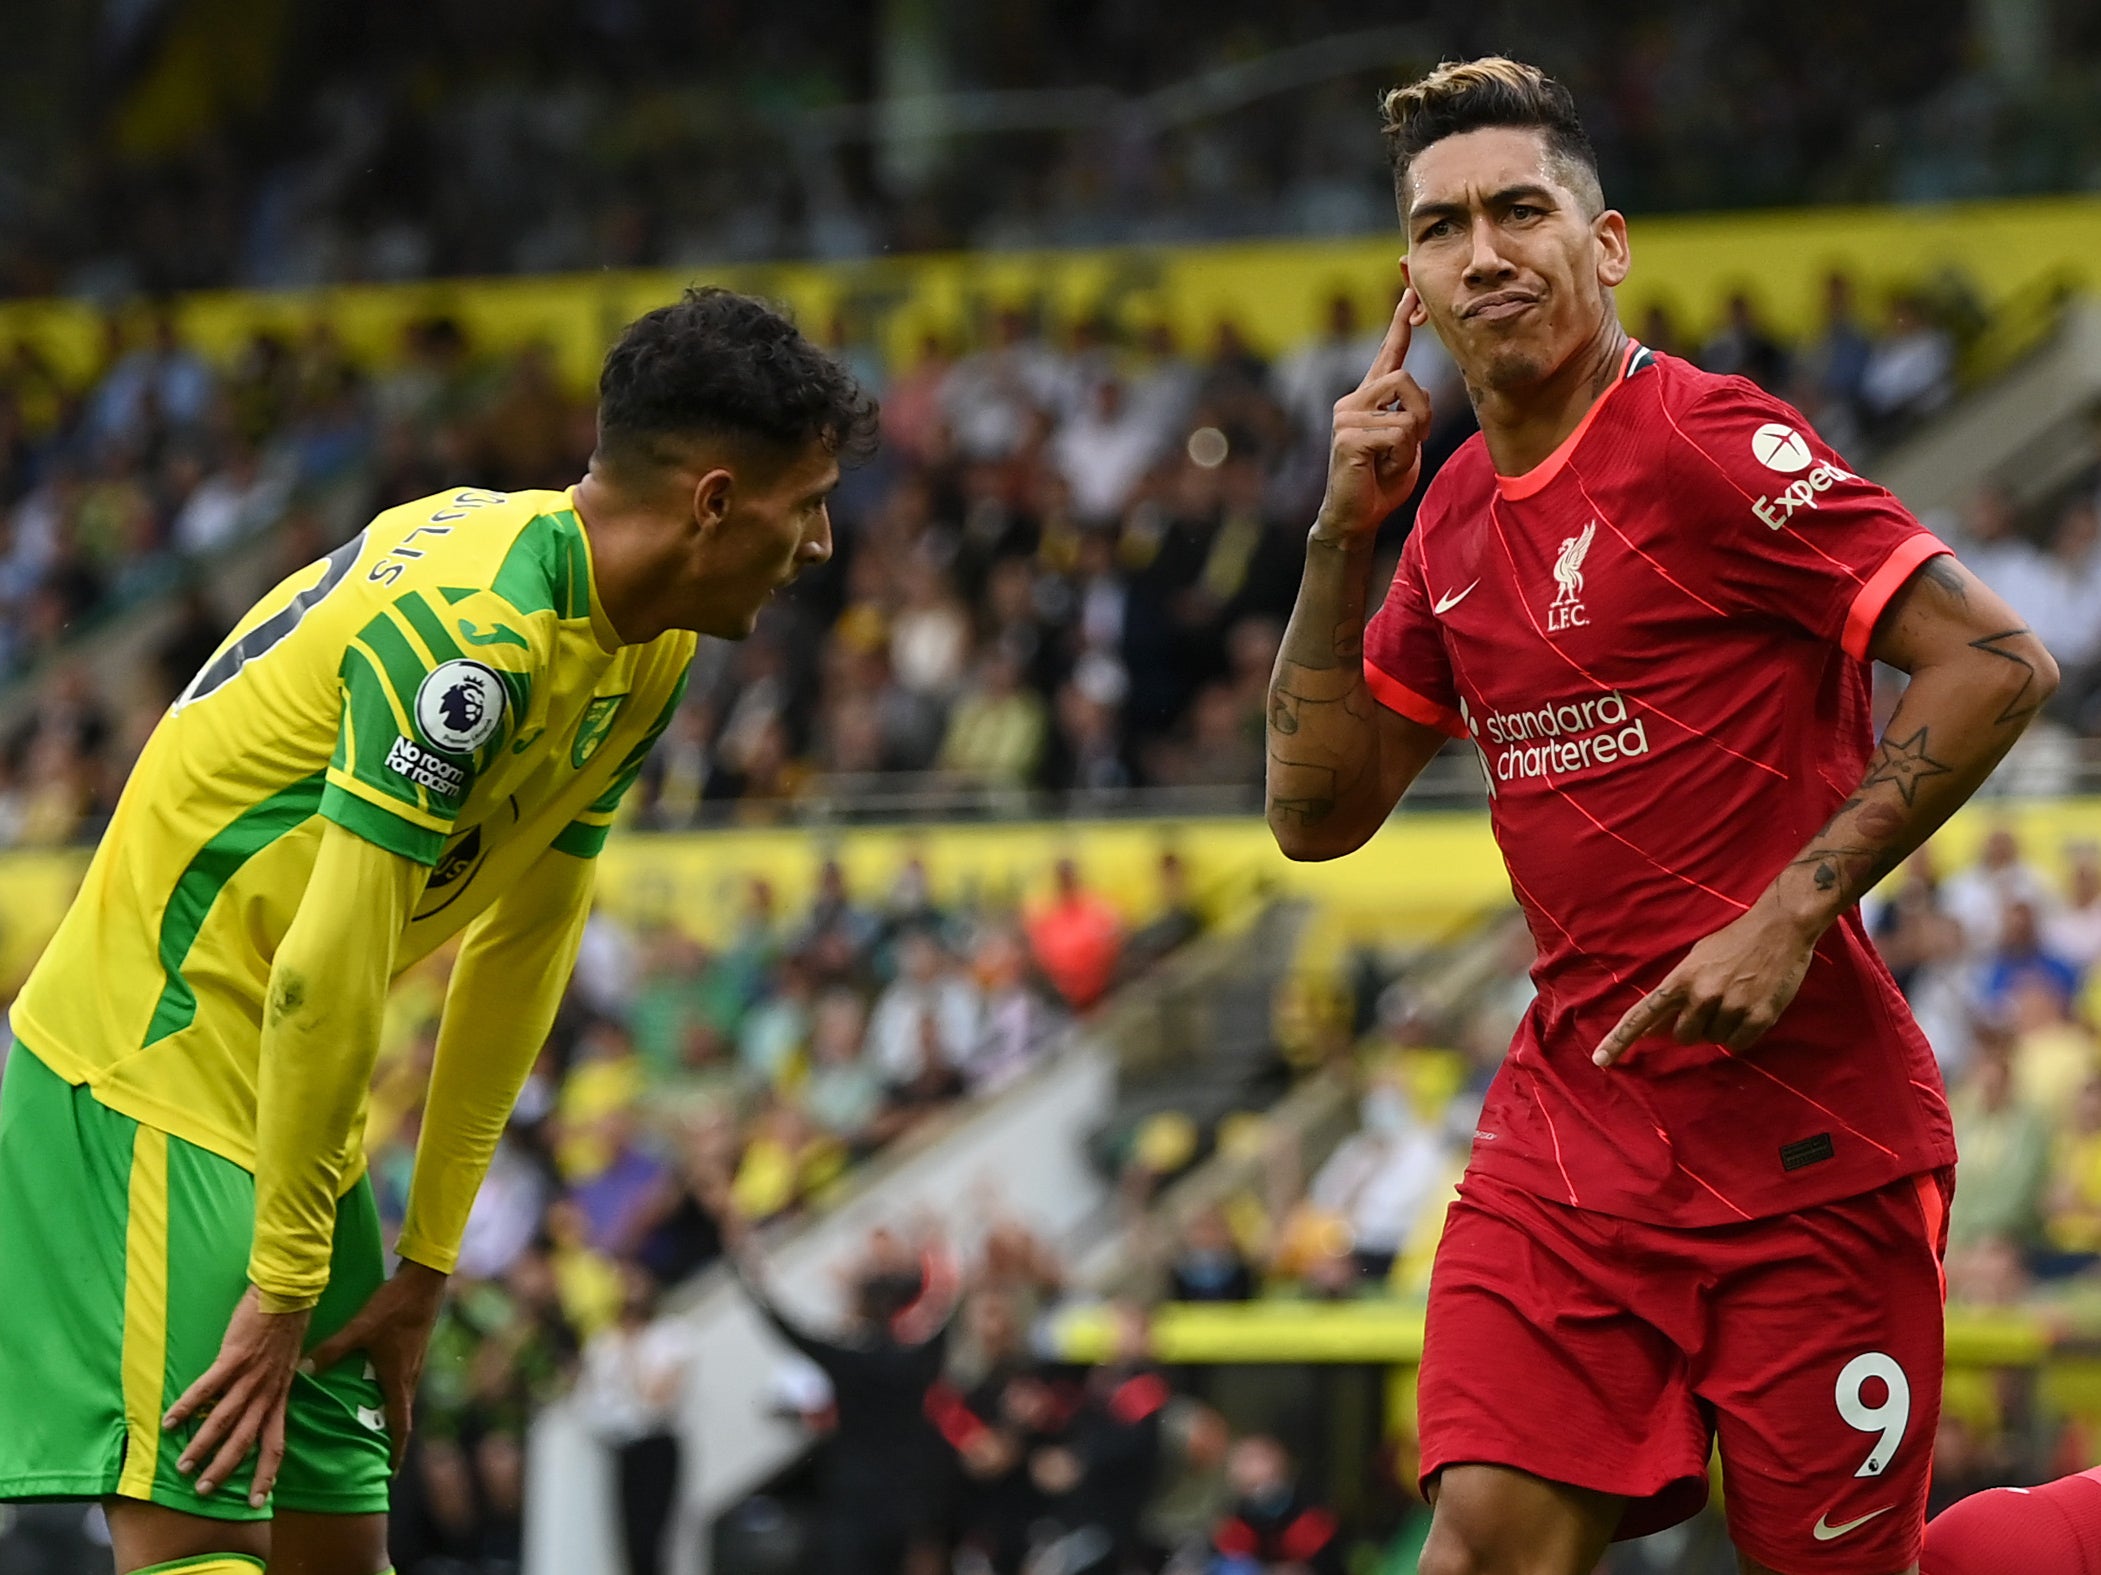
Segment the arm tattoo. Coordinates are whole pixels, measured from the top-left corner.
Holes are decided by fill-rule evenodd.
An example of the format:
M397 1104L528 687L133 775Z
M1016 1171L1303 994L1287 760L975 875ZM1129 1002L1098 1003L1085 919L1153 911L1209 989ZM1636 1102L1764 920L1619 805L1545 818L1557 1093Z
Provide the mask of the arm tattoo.
M1273 825L1310 829L1329 821L1356 797L1364 780L1376 771L1377 749L1365 747L1376 737L1376 707L1364 680L1363 653L1370 543L1363 541L1334 542L1314 533L1309 540L1307 568L1293 616L1285 632L1269 689L1266 734L1266 800Z
M2032 697L2036 686L2036 675L2033 663L2017 649L2006 648L2002 643L2016 641L2024 637L2032 637L2032 632L2024 627L1999 632L1970 642L1970 648L1985 652L2022 669L2022 688L2003 708L1995 720L1995 725L2023 725L2040 708L2040 701Z
M1837 892L1848 903L1865 894L1901 863L1905 850L1901 840L1906 822L1905 813L1885 797L1869 795L1875 773L1871 767L1870 780L1821 829L1810 847L1791 861L1790 867L1808 868L1819 893ZM1889 777L1890 784L1903 791L1902 781Z
M1966 607L1968 600L1964 573L1952 558L1943 555L1930 558L1920 572L1921 580L1932 584Z
M1871 761L1868 774L1861 785L1866 789L1886 783L1894 783L1907 808L1915 804L1919 783L1926 778L1951 773L1955 768L1928 755L1928 729L1922 726L1907 739L1894 742L1886 735Z

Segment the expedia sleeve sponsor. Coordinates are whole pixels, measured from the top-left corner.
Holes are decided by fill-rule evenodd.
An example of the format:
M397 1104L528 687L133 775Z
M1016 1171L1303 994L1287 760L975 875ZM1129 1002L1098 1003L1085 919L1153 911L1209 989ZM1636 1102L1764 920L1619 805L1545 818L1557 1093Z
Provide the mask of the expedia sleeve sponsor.
M1622 692L1616 691L1552 702L1537 708L1487 714L1479 719L1478 735L1485 761L1498 782L1569 776L1649 754L1650 746L1643 718L1632 714Z

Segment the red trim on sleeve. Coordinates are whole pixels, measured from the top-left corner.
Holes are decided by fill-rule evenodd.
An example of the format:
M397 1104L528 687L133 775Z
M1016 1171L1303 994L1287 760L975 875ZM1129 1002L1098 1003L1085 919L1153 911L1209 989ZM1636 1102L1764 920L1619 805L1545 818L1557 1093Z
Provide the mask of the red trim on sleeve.
M1933 557L1953 551L1930 532L1922 531L1901 541L1864 583L1849 607L1842 638L1843 649L1853 658L1866 661L1875 626L1890 601L1921 565Z
M1540 463L1520 476L1510 477L1497 473L1495 478L1498 491L1507 499L1520 500L1533 496L1549 485L1566 465L1604 405L1626 380L1628 366L1641 346L1630 339L1624 350L1616 379L1589 407L1569 435Z
M1365 679L1375 697L1389 709L1420 724L1460 738L1467 737L1467 729L1456 712L1425 697L1382 671L1367 657L1364 663Z

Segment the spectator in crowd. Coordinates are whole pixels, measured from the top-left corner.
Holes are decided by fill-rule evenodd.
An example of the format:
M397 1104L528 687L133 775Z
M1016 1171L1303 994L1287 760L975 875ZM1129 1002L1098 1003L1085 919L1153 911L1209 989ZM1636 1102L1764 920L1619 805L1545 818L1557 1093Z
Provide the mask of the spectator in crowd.
M1427 1210L1456 1179L1459 1158L1449 1148L1441 1125L1419 1119L1406 1086L1395 1070L1376 1077L1363 1096L1359 1130L1344 1140L1313 1178L1307 1199L1315 1208L1346 1223L1357 1272L1371 1280L1383 1279L1416 1230L1442 1222L1426 1220Z
M1954 393L1955 350L1950 334L1934 324L1922 300L1906 292L1891 302L1889 333L1872 349L1861 378L1861 397L1870 432L1878 435L1893 432L1901 423L1918 421L1944 405Z
M2002 1015L2008 1011L2016 993L2029 985L2038 985L2061 1003L2068 1003L2077 994L2080 978L2076 965L2048 950L2043 941L2035 901L2015 897L2005 903L1995 945L1990 952L1981 982L1981 1002L1985 1009Z
M945 953L938 938L925 930L905 934L896 948L898 975L877 1000L868 1025L868 1056L876 1072L891 1085L905 1085L920 1074L923 1053L930 1042L946 1066L959 1070L969 1062L982 1032L982 1001L974 984Z
M2101 843L2082 839L2066 848L2067 889L2065 902L2052 912L2045 924L2044 936L2046 948L2070 963L2090 978L2097 963L2101 963Z
M1171 1300L1194 1302L1231 1302L1252 1300L1256 1290L1253 1270L1241 1250L1223 1208L1212 1206L1197 1213L1190 1221L1169 1266L1169 1295Z
M2015 904L2026 906L2031 916L2049 905L2048 887L2037 870L2024 858L2018 836L2010 825L1996 824L1987 832L1978 861L1949 878L1940 903L1962 928L1966 947L1973 955L1986 955L1999 949L2004 927Z
M1159 898L1156 916L1132 933L1122 953L1121 967L1130 974L1144 971L1190 942L1205 929L1204 913L1191 892L1186 864L1173 849L1162 852L1158 861Z
M2060 511L2049 541L2046 579L2036 588L2048 591L2027 614L2032 626L2061 665L2060 693L2053 697L2050 713L2077 731L2092 733L2090 710L2101 687L2101 553L2101 498L2075 495Z
M938 758L939 768L986 787L1020 789L1034 781L1043 752L1048 721L1046 706L1038 694L1024 685L1020 661L1012 651L995 645L984 658L973 681L954 707Z
M811 1119L824 1131L858 1155L874 1147L877 1121L883 1110L885 1090L882 1070L864 1050L864 1013L859 998L850 991L834 987L819 1000L810 1045L811 1066L802 1091L802 1102Z
M1951 1100L1958 1149L1963 1154L1963 1178L1950 1217L1950 1257L1988 1246L2004 1246L2020 1254L2039 1244L2051 1159L2049 1131L2043 1116L2016 1096L2013 1035L2004 1024L1989 1022L1979 1024L1976 1060L1966 1081Z
M2055 602L2057 590L2045 555L2022 534L2019 510L2010 492L2000 485L1985 485L1967 501L1955 541L1964 560L1983 581L2016 606L2040 606Z
M1066 1002L1076 1010L1084 1010L1099 1001L1113 979L1123 940L1122 920L1113 905L1083 884L1076 861L1062 857L1055 866L1055 890L1051 899L1034 910L1027 919L1027 936L1036 963Z
M1801 402L1827 440L1846 453L1858 431L1865 379L1874 343L1858 317L1855 285L1849 273L1835 269L1824 280L1822 328L1803 354L1797 370L1798 383L1808 394Z
M658 1286L640 1265L630 1264L623 1269L623 1294L618 1320L585 1344L577 1392L579 1405L597 1437L613 1451L625 1567L629 1575L656 1575L667 1566L665 1540L678 1500L681 1449L677 1429L680 1410L700 1354L692 1324L682 1317L658 1314Z
M1787 358L1777 339L1763 326L1749 292L1738 290L1729 295L1722 324L1699 352L1699 365L1713 373L1744 376L1769 391L1778 391L1786 387Z
M1215 1559L1208 1575L1344 1575L1346 1567L1340 1525L1331 1511L1306 1499L1299 1491L1290 1456L1275 1439L1259 1435L1242 1439L1233 1448L1226 1468L1235 1494L1232 1509L1212 1532Z
M764 1270L743 1227L730 1223L738 1274L756 1309L781 1339L821 1369L829 1386L833 1421L822 1464L823 1568L844 1575L906 1575L937 1541L941 1492L939 1443L926 1410L942 1371L955 1304L954 1271L938 1253L923 1252L917 1264L898 1265L895 1253L878 1244L854 1282L853 1322L842 1337L822 1337L785 1314L763 1287Z
M2079 1090L2070 1121L2059 1145L2049 1197L2048 1241L2053 1249L2082 1260L2081 1268L2101 1258L2101 1076L2090 1076Z

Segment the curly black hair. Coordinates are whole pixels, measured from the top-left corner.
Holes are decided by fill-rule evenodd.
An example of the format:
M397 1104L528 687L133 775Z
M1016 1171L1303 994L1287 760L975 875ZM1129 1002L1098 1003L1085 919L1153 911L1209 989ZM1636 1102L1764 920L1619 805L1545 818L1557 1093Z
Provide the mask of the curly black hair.
M748 438L787 454L815 440L848 465L869 457L877 442L878 404L840 363L804 338L787 316L768 302L717 287L689 288L678 302L651 311L628 325L605 359L600 380L598 451L615 464L659 465L676 457L668 445L683 437L701 434Z
M1447 61L1414 83L1389 90L1382 98L1382 125L1392 165L1397 200L1404 224L1409 213L1408 171L1417 153L1445 138L1488 127L1521 127L1541 133L1565 183L1593 216L1604 210L1595 150L1579 118L1573 95L1565 86L1532 65L1499 55L1464 61Z

